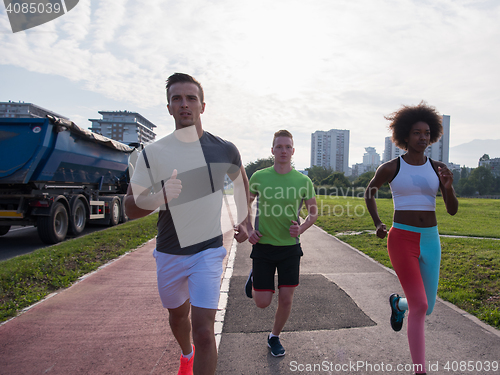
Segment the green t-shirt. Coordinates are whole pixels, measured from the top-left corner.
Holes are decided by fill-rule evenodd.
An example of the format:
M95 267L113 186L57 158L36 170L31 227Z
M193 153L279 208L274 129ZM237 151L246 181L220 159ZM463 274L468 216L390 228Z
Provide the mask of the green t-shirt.
M290 236L289 228L292 224L292 220L298 221L300 209L304 201L313 198L315 194L312 182L308 177L297 171L293 170L286 174L280 174L275 171L274 167L270 167L256 172L251 176L249 183L251 193L257 195L257 204L255 222L255 229L259 231L262 235L259 243L277 246L286 246L298 243L298 238L294 238Z

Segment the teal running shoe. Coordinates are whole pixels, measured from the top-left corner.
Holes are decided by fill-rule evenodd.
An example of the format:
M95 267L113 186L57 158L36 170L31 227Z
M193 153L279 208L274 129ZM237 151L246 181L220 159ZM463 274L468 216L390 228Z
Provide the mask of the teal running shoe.
M403 320L405 315L405 311L398 310L397 303L401 297L397 294L391 294L390 298L389 299L391 310L391 314L390 323L393 330L397 332L401 330L403 325Z

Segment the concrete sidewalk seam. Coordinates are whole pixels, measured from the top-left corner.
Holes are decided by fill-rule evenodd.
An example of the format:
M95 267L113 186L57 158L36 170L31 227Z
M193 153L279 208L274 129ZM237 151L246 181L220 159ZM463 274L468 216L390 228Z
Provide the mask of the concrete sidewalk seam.
M160 357L153 367L150 373L149 373L150 375L154 373L154 372L158 366L160 362L165 355L166 351L164 350L161 355Z

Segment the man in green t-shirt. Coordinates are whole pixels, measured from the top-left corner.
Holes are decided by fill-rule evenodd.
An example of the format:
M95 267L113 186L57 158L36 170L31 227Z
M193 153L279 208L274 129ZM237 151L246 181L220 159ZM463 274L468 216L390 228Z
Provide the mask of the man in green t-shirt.
M258 307L265 308L270 305L275 291L274 278L277 269L279 287L278 306L275 316L274 325L267 342L273 356L284 356L285 350L279 341L279 336L290 314L291 310L294 292L299 283L300 258L303 254L299 240L299 236L317 220L317 208L315 194L312 182L308 177L292 168L291 159L294 152L292 134L286 130L280 130L274 134L273 145L271 151L274 156L274 166L255 172L250 178L250 205L257 197L255 228L252 227L251 220L247 222L249 241L253 246L251 256L253 260L253 267L245 287L246 294L249 298L253 298ZM301 225L299 213L304 202L308 211L308 216Z

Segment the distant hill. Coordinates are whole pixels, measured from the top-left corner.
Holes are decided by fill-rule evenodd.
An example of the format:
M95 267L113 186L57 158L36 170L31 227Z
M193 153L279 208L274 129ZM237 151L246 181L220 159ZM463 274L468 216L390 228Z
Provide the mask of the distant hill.
M449 162L469 167L476 168L478 165L479 158L486 154L487 154L492 158L500 158L500 139L494 140L482 140L476 139L467 143L461 144L450 148Z

